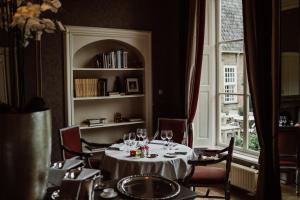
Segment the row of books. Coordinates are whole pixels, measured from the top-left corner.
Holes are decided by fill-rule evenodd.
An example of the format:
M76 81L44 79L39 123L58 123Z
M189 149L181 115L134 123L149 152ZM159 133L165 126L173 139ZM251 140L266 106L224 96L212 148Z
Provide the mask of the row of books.
M102 96L106 96L107 92L107 80L105 79L74 79L74 96L77 97L91 97Z
M96 64L98 68L127 68L127 62L128 52L122 49L117 49L119 50L113 50L108 52L104 52L97 55L96 56Z

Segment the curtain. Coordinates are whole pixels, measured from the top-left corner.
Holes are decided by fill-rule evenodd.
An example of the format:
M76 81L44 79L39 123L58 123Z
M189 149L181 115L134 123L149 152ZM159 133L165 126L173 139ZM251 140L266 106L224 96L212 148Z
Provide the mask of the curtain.
M192 147L193 141L193 127L192 125L196 111L197 107L200 84L201 73L203 52L204 39L205 27L205 14L206 0L190 0L189 3L188 29L187 32L187 42L186 47L187 45L186 56L186 70L187 68L186 76L187 74L186 83L186 105L187 109L186 110L188 118L188 125L189 129L188 134L188 146Z
M248 79L253 105L255 120L260 147L259 170L258 184L257 186L256 199L270 199L274 200L281 199L281 191L280 186L279 171L277 142L279 98L279 74L280 53L279 30L280 3L279 0L243 0L244 24L244 29L245 45Z

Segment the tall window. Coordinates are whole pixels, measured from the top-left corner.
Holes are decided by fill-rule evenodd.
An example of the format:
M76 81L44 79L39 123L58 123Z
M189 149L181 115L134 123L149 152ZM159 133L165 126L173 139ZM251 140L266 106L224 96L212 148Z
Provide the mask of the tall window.
M224 68L224 89L225 93L235 93L236 91L236 66L229 65L225 65ZM225 103L236 103L237 101L237 99L235 95L225 94L224 104Z
M217 110L218 128L217 144L222 146L227 144L233 135L235 138L235 150L250 153L257 153L259 149L253 114L252 109L251 98L249 91L246 71L244 51L243 28L242 0L219 0L218 2L220 12L218 16L218 33L217 42L218 50L217 71L218 75L217 86L217 98L218 106Z

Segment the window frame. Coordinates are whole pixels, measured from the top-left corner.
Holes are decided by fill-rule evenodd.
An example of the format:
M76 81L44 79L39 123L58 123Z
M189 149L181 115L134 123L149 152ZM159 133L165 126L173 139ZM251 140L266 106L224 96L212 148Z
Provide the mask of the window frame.
M220 77L223 72L224 79L224 90L225 88L225 72L224 74L223 69L225 70L225 66L226 65L222 66L222 53L225 53L222 50L222 44L231 42L235 42L244 41L244 38L240 38L226 41L221 41L221 0L217 0L216 5L216 119L217 123L216 140L216 145L222 147L226 146L226 144L220 143L221 131L221 111L222 95L230 95L235 95L236 97L241 96L243 97L243 118L244 116L243 123L243 146L239 147L235 146L235 150L239 153L256 157L259 155L259 151L252 150L248 148L249 136L249 112L250 94L248 84L243 84L243 93L227 93L220 91L221 81ZM243 82L248 83L246 64L246 60L245 51L240 51L234 52L224 51L227 53L232 53L243 54L244 58L243 59ZM237 82L237 71L236 73L236 77L235 81ZM225 101L225 96L224 97L224 104L226 104ZM237 84L236 87L237 90Z

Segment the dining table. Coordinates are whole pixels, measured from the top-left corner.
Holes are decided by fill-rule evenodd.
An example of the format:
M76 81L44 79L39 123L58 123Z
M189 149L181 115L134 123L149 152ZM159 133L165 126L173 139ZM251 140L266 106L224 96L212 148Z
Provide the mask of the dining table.
M190 173L191 167L187 162L192 159L196 159L197 157L194 151L189 147L181 144L175 143L170 143L167 147L165 142L160 140L153 140L147 145L149 149L148 156L141 157L139 156L131 156L129 151L138 147L129 147L124 144L118 144L117 147L123 147L121 148L110 148L106 149L102 162L102 168L110 173L113 179L120 179L131 175L140 174L152 174L159 175L168 179L173 180L178 180L183 179Z

